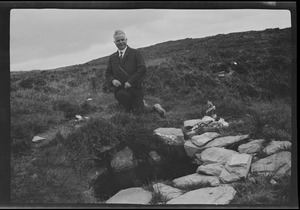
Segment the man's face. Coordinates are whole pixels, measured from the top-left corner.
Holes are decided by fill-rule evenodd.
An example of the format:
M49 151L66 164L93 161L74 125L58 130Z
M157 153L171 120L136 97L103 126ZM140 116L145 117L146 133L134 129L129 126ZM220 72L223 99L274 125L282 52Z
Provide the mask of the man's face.
M124 35L120 35L115 37L115 41L114 42L118 49L121 50L125 49L127 45L127 39Z

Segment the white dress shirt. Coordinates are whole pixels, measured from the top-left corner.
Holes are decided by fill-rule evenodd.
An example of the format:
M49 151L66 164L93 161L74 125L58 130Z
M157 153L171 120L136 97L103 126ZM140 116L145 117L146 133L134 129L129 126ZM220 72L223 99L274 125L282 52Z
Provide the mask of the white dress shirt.
M123 50L119 50L119 58L121 54L122 51L122 59L124 55L127 48L127 45Z

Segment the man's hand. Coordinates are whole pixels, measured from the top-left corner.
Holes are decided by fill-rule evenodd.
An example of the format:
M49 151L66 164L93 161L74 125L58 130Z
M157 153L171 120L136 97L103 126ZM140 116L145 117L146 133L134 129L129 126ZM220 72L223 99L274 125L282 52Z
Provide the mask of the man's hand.
M126 89L131 87L131 84L128 82L126 82L124 86L125 86L125 90Z
M115 79L113 80L112 81L113 85L116 87L122 86L121 85L120 81L119 81Z

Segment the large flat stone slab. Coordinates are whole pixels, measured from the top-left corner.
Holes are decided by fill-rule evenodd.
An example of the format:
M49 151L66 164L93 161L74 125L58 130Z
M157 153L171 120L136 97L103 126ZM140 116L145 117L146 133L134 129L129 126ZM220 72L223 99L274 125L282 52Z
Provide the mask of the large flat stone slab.
M239 153L254 154L261 152L263 150L262 145L265 141L264 139L255 139L257 140L253 140L245 144L241 144L238 148Z
M192 185L204 184L208 184L211 186L218 186L220 183L219 178L215 176L204 175L196 173L188 175L172 180L175 187L186 187Z
M246 178L248 175L250 169L252 158L252 156L248 154L233 154L231 158L226 164L219 177L220 179L223 183L227 183L231 182L236 181L242 178Z
M200 165L197 169L197 173L203 173L209 175L216 176L220 176L220 175L222 171L225 166L223 164L219 163L212 163L214 164Z
M154 129L154 134L160 137L166 144L176 146L185 144L184 143L184 133L183 135L182 129L176 128L159 128L155 130Z
M192 143L195 144L195 145L200 147L204 145L215 138L219 136L220 136L220 134L216 132L206 132L200 135L196 135L191 138Z
M234 197L236 193L236 192L233 187L232 187L228 185L222 185L218 187L199 188L201 189L191 191L184 194L178 197L167 202L166 204L202 204L221 205L225 205L230 203L230 202Z
M123 190L119 191L119 192L106 201L106 203L113 204L143 204L148 205L150 202L152 198L152 193L141 188L137 187L132 187L134 188L130 188Z
M291 142L287 141L271 141L263 150L263 151L266 155L270 155L280 151L287 150L291 150Z
M203 148L199 147L194 144L193 144L191 140L187 140L186 142L185 140L184 147L185 151L187 155L188 156L192 158L192 156L193 158L195 154L204 150Z
M184 127L188 129L193 127L198 124L202 122L202 119L190 119L192 120L188 120L184 121Z
M196 154L196 158L197 156L202 163L203 161L203 165L215 163L227 164L225 163L229 160L230 160L232 155L235 154L239 154L236 151L223 148L216 147L212 147L204 150L203 152Z
M258 173L266 175L273 175L273 178L279 178L286 174L291 174L291 153L288 151L282 151L277 153L276 153L265 158L259 160L251 164L251 173L256 172L254 173Z
M214 147L226 147L237 142L244 140L248 138L249 138L249 134L245 135L231 136L220 137L216 138L208 143L206 144L205 148Z
M168 200L174 199L174 198L178 197L183 194L182 190L180 190L180 189L169 186L162 183L155 183L157 184L153 184L153 186L154 192L159 193L163 196Z

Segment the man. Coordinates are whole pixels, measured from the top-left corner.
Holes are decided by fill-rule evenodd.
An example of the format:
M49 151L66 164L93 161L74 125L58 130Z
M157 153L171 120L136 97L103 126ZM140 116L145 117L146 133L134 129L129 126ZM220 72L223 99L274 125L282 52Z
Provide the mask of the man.
M118 49L118 51L110 56L108 64L105 75L106 79L108 83L114 85L114 94L116 99L123 108L128 112L140 113L145 112L150 112L155 111L159 113L161 117L165 117L165 110L158 104L151 106L147 105L144 100L144 94L143 81L146 75L147 71L145 63L143 58L141 54L135 49L130 48L127 44L127 40L126 36L124 32L120 30L116 30L113 36L114 38L114 42Z

